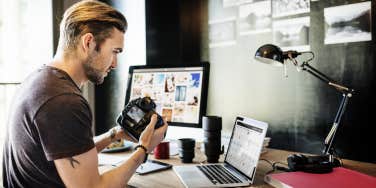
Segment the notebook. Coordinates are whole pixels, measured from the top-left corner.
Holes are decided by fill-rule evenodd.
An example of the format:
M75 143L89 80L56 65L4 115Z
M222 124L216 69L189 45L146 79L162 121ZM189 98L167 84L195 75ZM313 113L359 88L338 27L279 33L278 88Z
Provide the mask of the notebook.
M317 174L301 172L287 172L283 173L271 174L267 175L264 180L269 184L275 187L280 188L288 188L292 187L297 188L314 188L318 187L323 188L369 188L376 188L376 177L369 176L353 170L348 169L341 167L333 168L333 172L324 174Z
M263 145L264 138L267 130L268 124L260 121L249 118L238 116L235 122L225 158L224 163L196 165L182 166L174 166L173 169L186 187L229 187L246 186L252 184L254 180L257 165Z

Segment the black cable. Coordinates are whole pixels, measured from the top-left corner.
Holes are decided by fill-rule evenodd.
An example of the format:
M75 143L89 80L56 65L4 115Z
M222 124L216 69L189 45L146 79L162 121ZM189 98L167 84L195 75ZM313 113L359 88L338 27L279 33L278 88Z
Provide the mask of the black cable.
M260 159L260 161L264 161L268 163L270 166L271 164L272 169L266 172L266 175L271 173L277 170L282 171L288 172L291 170L288 167L289 166L285 163L279 162L272 162L266 159ZM281 164L286 166L286 167L282 166L278 166L278 164Z
M273 165L273 162L270 161L266 159L259 159L259 161L264 161L268 163L270 165L272 169L266 172L266 175L276 170L274 169Z
M273 165L274 164L270 161L266 159L259 159L259 161L264 161L271 165L272 167Z
M339 160L340 164L340 166L343 166L343 162L342 158L340 158L337 152L333 146L333 155L335 158Z

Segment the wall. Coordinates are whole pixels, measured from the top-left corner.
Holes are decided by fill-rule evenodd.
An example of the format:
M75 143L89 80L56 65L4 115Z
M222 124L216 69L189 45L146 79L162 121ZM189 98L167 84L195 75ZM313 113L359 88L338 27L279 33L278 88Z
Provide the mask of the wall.
M253 18L239 14L240 6L250 1L241 0L165 1L158 1L146 0L145 4L146 14L146 34L147 64L187 64L193 61L209 61L211 65L207 114L223 116L223 134L228 134L231 130L236 115L248 116L269 123L268 136L272 137L270 147L319 154L323 148L323 141L330 129L342 96L337 92L306 72L298 72L291 64L287 67L288 78L283 77L283 69L258 63L253 58L258 47L267 43L283 42L279 36L274 37L272 26L268 29L263 25L244 25L243 21ZM360 0L336 0L322 1L310 1L309 12L294 14L277 18L270 18L273 23L287 26L295 18L308 17L302 21L303 25L308 21L309 25L303 27L303 32L294 36L299 36L302 40L296 41L298 45L307 43L316 56L311 65L342 84L353 87L356 91L355 95L351 98L335 140L335 148L340 157L364 161L376 162L376 151L368 149L374 144L373 134L372 109L376 102L371 91L376 88L374 57L376 50L374 41L352 42L345 42L333 44L324 44L325 37L324 8L359 2L364 2ZM96 91L97 110L102 107L102 111L96 111L96 117L105 117L106 120L101 120L101 127L107 126L114 121L116 114L115 109L122 104L123 97L113 93L120 91L118 85L106 86L112 80L111 75L101 87L112 87L101 91L107 94L99 98ZM375 17L375 3L372 3L372 21ZM375 39L375 24L372 24L372 38ZM300 61L309 58L309 56L301 56ZM247 29L256 30L249 33ZM282 26L278 26L273 30L277 30ZM193 19L183 19L189 17Z
M239 7L247 5L236 1L210 0L208 12L209 48L209 59L211 66L207 114L223 116L224 132L230 132L236 115L240 114L264 121L269 122L268 136L272 136L271 147L311 153L320 153L323 148L323 142L330 129L341 99L341 94L306 72L297 72L291 63L288 67L288 78L283 77L283 69L256 62L253 58L257 48L266 43L276 43L276 39L273 40L273 29L262 31L250 23L248 30L253 30L252 35L245 32ZM371 92L375 87L374 65L375 41L371 41L331 44L324 44L325 35L324 8L354 3L363 1L310 1L310 12L277 18L271 18L271 23L275 24L283 20L290 20L296 18L307 17L309 21L308 44L316 56L311 65L340 83L354 88L356 92L350 101L341 123L335 141L335 149L341 157L358 160L376 162L376 155L374 150L369 150L367 145L375 142L373 138L373 125L371 109L375 102ZM372 20L375 20L375 3L372 7ZM375 40L375 27L373 23L372 36ZM300 60L308 59L310 56L302 56ZM232 5L231 2L238 2Z

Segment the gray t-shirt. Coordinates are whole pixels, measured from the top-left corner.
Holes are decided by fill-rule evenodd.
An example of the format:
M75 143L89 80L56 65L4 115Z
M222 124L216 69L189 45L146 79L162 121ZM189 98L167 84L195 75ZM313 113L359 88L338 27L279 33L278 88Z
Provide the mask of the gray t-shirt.
M92 123L92 117L89 105L82 95L80 90L67 73L59 69L47 66L43 67L30 75L21 85L12 104L7 125L7 136L5 141L3 157L3 183L4 187L24 187L31 188L35 187L39 188L46 187L65 187L59 176L55 166L53 160L77 155L85 152L95 147L92 137L91 127Z

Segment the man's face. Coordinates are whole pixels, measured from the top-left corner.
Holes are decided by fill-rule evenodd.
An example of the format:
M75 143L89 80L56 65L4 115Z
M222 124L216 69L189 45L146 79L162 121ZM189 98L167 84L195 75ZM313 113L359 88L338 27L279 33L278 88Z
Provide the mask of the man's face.
M90 81L96 84L100 84L103 83L104 79L112 69L116 68L117 64L117 55L122 52L123 48L124 37L124 33L116 29L113 29L111 37L106 39L101 45L99 52L94 49L89 52L90 53L86 61L84 61L83 66L86 76Z

